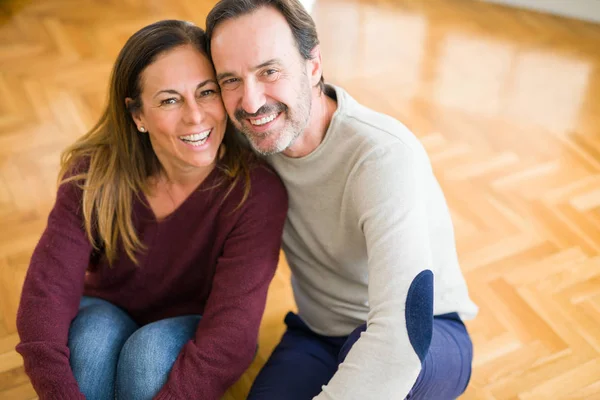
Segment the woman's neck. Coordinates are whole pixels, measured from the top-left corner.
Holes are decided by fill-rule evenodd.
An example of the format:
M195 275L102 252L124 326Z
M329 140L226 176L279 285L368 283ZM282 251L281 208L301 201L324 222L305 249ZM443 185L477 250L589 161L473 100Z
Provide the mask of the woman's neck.
M176 167L165 165L163 165L158 177L157 181L161 181L169 187L176 187L182 189L189 188L193 189L197 187L205 180L215 167L216 163L211 164L211 165L203 167Z
M175 167L168 164L163 164L161 170L158 175L154 176L149 179L149 192L147 198L158 220L172 213L196 190L215 168L216 162L206 167L197 167L187 166L183 168L179 166Z

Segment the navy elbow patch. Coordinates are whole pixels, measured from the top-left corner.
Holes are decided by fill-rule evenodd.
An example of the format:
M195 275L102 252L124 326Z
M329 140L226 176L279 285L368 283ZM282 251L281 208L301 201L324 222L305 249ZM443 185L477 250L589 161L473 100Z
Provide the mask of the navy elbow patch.
M433 325L433 305L434 285L433 274L430 270L426 270L419 273L414 279L408 291L406 302L405 317L407 330L410 342L415 352L422 363L428 351L431 342Z

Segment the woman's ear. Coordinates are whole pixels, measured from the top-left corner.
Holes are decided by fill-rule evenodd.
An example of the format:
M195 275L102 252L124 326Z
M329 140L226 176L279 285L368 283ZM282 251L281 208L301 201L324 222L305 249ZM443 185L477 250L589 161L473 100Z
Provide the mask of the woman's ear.
M125 104L127 109L131 115L139 131L143 132L145 131L144 124L141 114L141 110L135 104L134 100L129 97L125 99Z

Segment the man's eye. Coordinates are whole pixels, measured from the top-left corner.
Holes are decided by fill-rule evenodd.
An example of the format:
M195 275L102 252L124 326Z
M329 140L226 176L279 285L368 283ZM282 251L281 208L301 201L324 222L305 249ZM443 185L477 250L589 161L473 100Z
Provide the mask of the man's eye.
M161 105L172 105L177 103L177 99L175 98L170 98L161 101Z
M232 84L237 82L239 80L236 78L231 78L223 80L221 84L224 85Z
M273 82L277 80L278 79L280 75L279 76L280 71L276 69L267 69L262 72L262 77L265 81L269 82Z

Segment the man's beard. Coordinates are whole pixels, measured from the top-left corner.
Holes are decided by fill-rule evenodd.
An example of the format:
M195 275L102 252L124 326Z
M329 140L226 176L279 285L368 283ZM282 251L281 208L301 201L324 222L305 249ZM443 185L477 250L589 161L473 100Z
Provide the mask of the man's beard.
M273 104L264 104L255 114L250 114L242 109L237 109L234 115L237 127L246 137L254 150L261 155L273 155L284 151L289 148L304 131L308 124L312 103L311 88L307 81L306 84L301 84L301 90L298 97L296 112L291 112L288 106L280 102ZM257 133L249 126L248 118L255 118L260 115L271 115L276 113L278 118L284 118L284 128L277 131L268 131ZM273 135L277 136L271 144L264 145Z

